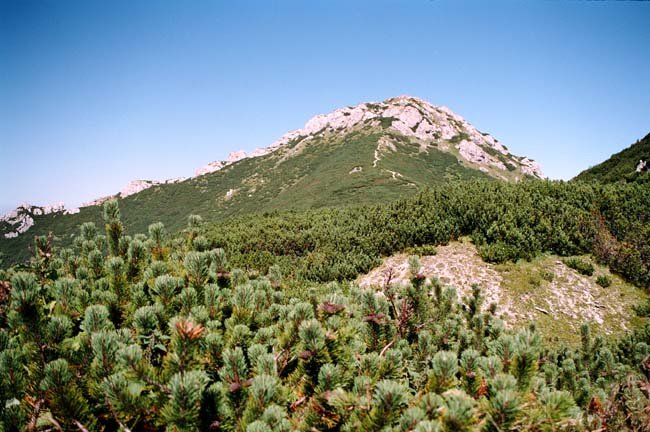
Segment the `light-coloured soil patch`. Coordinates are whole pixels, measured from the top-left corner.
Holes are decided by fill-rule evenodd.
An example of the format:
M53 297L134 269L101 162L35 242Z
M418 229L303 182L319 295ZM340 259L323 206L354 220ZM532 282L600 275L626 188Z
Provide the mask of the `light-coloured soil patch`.
M436 278L445 285L453 286L457 291L459 299L471 295L472 285L477 284L482 288L482 293L486 300L483 307L488 307L491 302L500 305L502 300L501 277L492 264L486 263L479 257L474 246L470 243L454 242L447 246L437 247L437 255L420 257L421 266L421 273L429 279ZM408 254L400 254L388 258L377 268L358 279L361 287L378 286L383 286L386 282L389 272L392 272L391 282L397 284L407 284L410 279L408 260Z
M604 267L594 264L596 270L593 276L583 276L565 265L559 257L546 255L529 262L523 261L498 265L484 262L478 254L474 245L467 240L437 247L437 255L419 257L422 265L421 272L428 279L437 278L442 284L455 287L460 300L470 295L473 284L479 284L485 300L482 308L487 308L492 303L497 303L497 313L509 327L523 327L535 323L544 335L569 342L580 341L580 325L588 322L595 330L605 334L619 334L641 323L641 319L635 316L633 307L646 299L643 291L630 285L617 276L613 275ZM361 287L382 287L391 273L391 284L407 284L410 278L407 254L398 254L385 259L381 265L365 275L359 277L358 282ZM598 275L607 275L613 284L605 289L595 282Z

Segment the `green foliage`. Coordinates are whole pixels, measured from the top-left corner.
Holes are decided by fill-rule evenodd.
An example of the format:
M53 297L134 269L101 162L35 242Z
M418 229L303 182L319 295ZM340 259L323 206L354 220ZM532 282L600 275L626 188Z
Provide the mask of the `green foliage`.
M227 208L211 204L211 200L189 203L183 201L187 197L204 195L197 192L199 179L168 187L184 189L161 204L156 201L166 194L162 189L154 188L120 201L119 224L113 212L107 211L108 225L106 240L99 236L87 245L107 241L110 253L126 259L130 240L122 231L144 231L155 218L162 217L171 234L180 230L186 225L179 215L178 206L200 212L206 221L185 228L186 240L191 248L199 252L209 251L216 246L227 249L229 258L235 267L266 273L270 266L278 265L285 277L322 281L351 279L375 266L381 256L401 252L423 254L427 251L412 248L434 247L462 236L471 236L484 259L495 262L532 258L544 251L564 256L589 254L634 284L645 287L650 285L650 189L639 183L600 184L529 181L512 184L488 181L450 182L440 185L423 174L419 183L432 185L430 190L417 192L413 186L387 190L377 187L377 194L359 185L360 194L326 199L329 195L306 188L284 195L292 197L286 202L274 195L263 199L253 194L252 203L229 200ZM52 239L51 244L69 246L75 234L73 227L76 222L94 221L101 223L97 209L85 208L78 214L56 219L56 225L48 225L50 215L38 221L29 233L45 234L52 229L62 237ZM29 234L13 239L0 239L0 251L10 252L6 258L11 264L27 255ZM41 273L53 270L47 258L49 247L47 238L39 255ZM343 207L297 212L284 210L378 202L389 204ZM333 175L331 187L344 187L336 181L353 181L351 175ZM216 186L222 175L216 172L200 180ZM157 259L171 251L172 247L152 249L151 253ZM227 216L257 213L262 207L272 212L232 219ZM228 182L221 193L240 186ZM371 154L377 146L368 141L368 150ZM236 166L248 167L249 161L243 161ZM323 172L323 180L332 174ZM416 195L394 201L409 194Z
M206 233L214 245L228 250L230 262L233 266L266 272L269 266L268 261L259 261L260 255L270 257L286 276L320 282L351 279L379 264L379 257L405 251L411 253L424 245L440 245L463 236L471 236L483 259L493 262L533 258L545 252L567 256L591 253L596 259L635 284L643 287L650 286L650 190L637 185L618 184L605 186L555 182L524 182L517 184L490 182L468 182L437 187L413 197L381 206L267 214L230 220L213 226Z
M109 245L109 251L111 255L115 256L119 254L120 250L120 242L123 231L123 226L121 222L119 206L116 199L110 199L103 204L103 216L105 224L107 237Z
M180 372L172 376L169 382L169 400L162 410L161 415L167 430L172 431L194 431L198 429L201 404L205 388L209 382L209 378L205 372L196 370L185 372Z
M564 259L564 263L569 267L577 271L581 274L587 276L592 276L595 270L593 265L586 261L576 257L572 257L565 260Z
M610 287L612 282L610 277L606 275L599 275L596 279L596 283L602 287L605 288Z
M647 429L647 392L650 326L630 333L618 341L607 341L584 326L579 349L544 342L535 329L507 330L491 309L483 309L484 298L478 285L459 304L455 289L422 278L420 258L409 257L410 281L402 286L361 288L348 281L321 284L310 280L347 279L377 260L381 254L402 251L413 245L439 244L469 231L481 245L502 244L512 257L560 247L572 254L595 243L603 218L621 239L642 228L622 215L592 219L591 199L584 199L583 206L555 208L558 195L578 200L574 186L539 182L527 187L477 183L471 187L505 194L504 199L469 201L464 190L433 191L382 207L261 216L212 227L208 233L199 218L191 218L185 231L177 237L162 235L158 224L147 235L113 236L120 210L107 204L107 240L102 243L92 225L83 226L81 240L64 249L50 248L47 239L38 243L39 250L48 252L20 271L12 269L0 273L2 287L0 327L0 430L225 430L229 431L348 430L462 431L549 430ZM266 271L239 265L259 248L278 258ZM505 211L505 202L520 199L519 204ZM549 207L536 214L532 202ZM648 209L637 209L637 222Z
M433 256L437 254L437 248L433 245L419 245L417 246L413 246L406 249L407 253L420 256Z
M540 278L548 282L552 282L555 276L552 270L544 269L540 271Z

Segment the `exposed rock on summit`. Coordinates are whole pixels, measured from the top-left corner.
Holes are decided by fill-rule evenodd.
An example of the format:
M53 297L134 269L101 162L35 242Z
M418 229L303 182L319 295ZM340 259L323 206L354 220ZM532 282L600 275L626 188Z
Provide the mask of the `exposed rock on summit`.
M165 184L169 184L181 182L187 179L182 177L178 177L176 178L168 179L163 181L149 180L134 180L130 182L120 191L118 195L122 198L132 195L154 186Z
M444 106L435 106L419 98L408 96L401 96L381 102L363 103L353 107L340 108L328 114L317 115L308 121L303 128L289 132L266 149L269 153L299 139L302 143L327 133L342 135L364 126L377 128L387 124L389 130L420 142L420 150L425 152L433 146L456 153L470 165L488 172L498 178L518 179L528 175L537 178L544 178L540 165L531 159L514 156L505 147L489 134L480 132L463 118Z

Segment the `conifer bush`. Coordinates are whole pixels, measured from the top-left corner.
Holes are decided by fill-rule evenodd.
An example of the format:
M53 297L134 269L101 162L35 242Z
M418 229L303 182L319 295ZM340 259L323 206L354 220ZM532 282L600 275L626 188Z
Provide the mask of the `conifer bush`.
M594 272L594 266L590 263L583 260L579 258L573 257L575 258L569 258L564 261L567 266L577 271L581 274L587 276L592 276Z
M605 288L609 287L612 283L611 278L606 275L599 275L596 279L596 283L602 287Z
M317 284L284 276L281 264L271 265L265 274L233 267L225 249L203 242L205 226L193 216L181 237L167 236L163 225L153 224L147 236L128 237L122 232L118 206L112 201L105 203L107 242L97 241L99 234L91 223L81 226L80 242L59 251L42 238L28 267L0 272L0 282L9 292L0 301L0 430L141 431L285 431L296 430L457 431L647 429L650 403L647 392L650 366L650 327L635 331L612 343L592 334L588 326L582 328L582 345L575 348L544 343L535 329L507 330L490 307L484 308L480 287L459 302L455 290L421 277L418 256L409 259L411 281L404 285L361 288L350 282Z
M553 253L564 257L591 254L597 262L610 266L611 270L640 287L650 288L650 193L648 188L639 184L620 184L574 183L543 181L513 183L484 181L449 182L420 192L411 197L381 205L323 209L299 212L271 213L237 218L211 225L205 236L215 246L228 250L228 257L234 267L256 269L266 273L269 266L278 264L285 275L316 282L342 281L352 279L378 265L381 257L401 252L409 254L429 255L435 253L435 247L464 236L470 236L484 260L497 263L522 259L529 260L542 253Z

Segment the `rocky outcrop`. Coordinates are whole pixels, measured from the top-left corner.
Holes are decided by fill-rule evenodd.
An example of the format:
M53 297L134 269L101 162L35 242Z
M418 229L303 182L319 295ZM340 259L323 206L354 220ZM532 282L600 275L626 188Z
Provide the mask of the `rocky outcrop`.
M110 199L115 197L115 195L108 195L110 196L106 196L98 198L89 202L82 203L80 206L81 208L86 207L101 205L106 201Z
M32 205L26 202L20 204L17 208L6 214L0 217L0 222L3 226L3 234L4 238L14 238L28 231L34 224L34 217L47 215L52 213L73 214L80 212L78 208L66 209L64 203L62 202L40 206Z
M270 153L270 148L259 148L250 154L248 154L243 150L231 152L226 160L214 161L204 166L197 168L194 172L193 177L197 177L214 172L218 171L234 163L246 158L253 157L258 157Z
M524 158L519 161L520 163L521 169L524 174L539 178L544 178L541 167L538 162L528 158Z
M17 208L1 217L0 218L0 222L3 222L9 225L9 229L4 234L4 238L13 238L27 231L34 223L31 212L31 206L27 203L23 203L17 207Z
M149 180L133 180L126 185L119 193L119 196L123 198L134 194L140 192L153 186L159 184L158 182Z
M221 170L223 168L228 165L226 161L214 161L207 164L196 169L194 173L193 177L197 177L217 171Z
M129 196L140 192L153 186L176 183L186 180L186 178L182 177L175 177L177 178L168 179L163 181L151 180L134 180L128 183L118 194L119 198L124 198ZM112 197L104 197L102 202Z
M501 170L506 170L505 164L487 153L481 146L472 141L465 140L461 140L457 147L461 156L465 159L482 167L479 168L487 168L487 166L492 166Z

